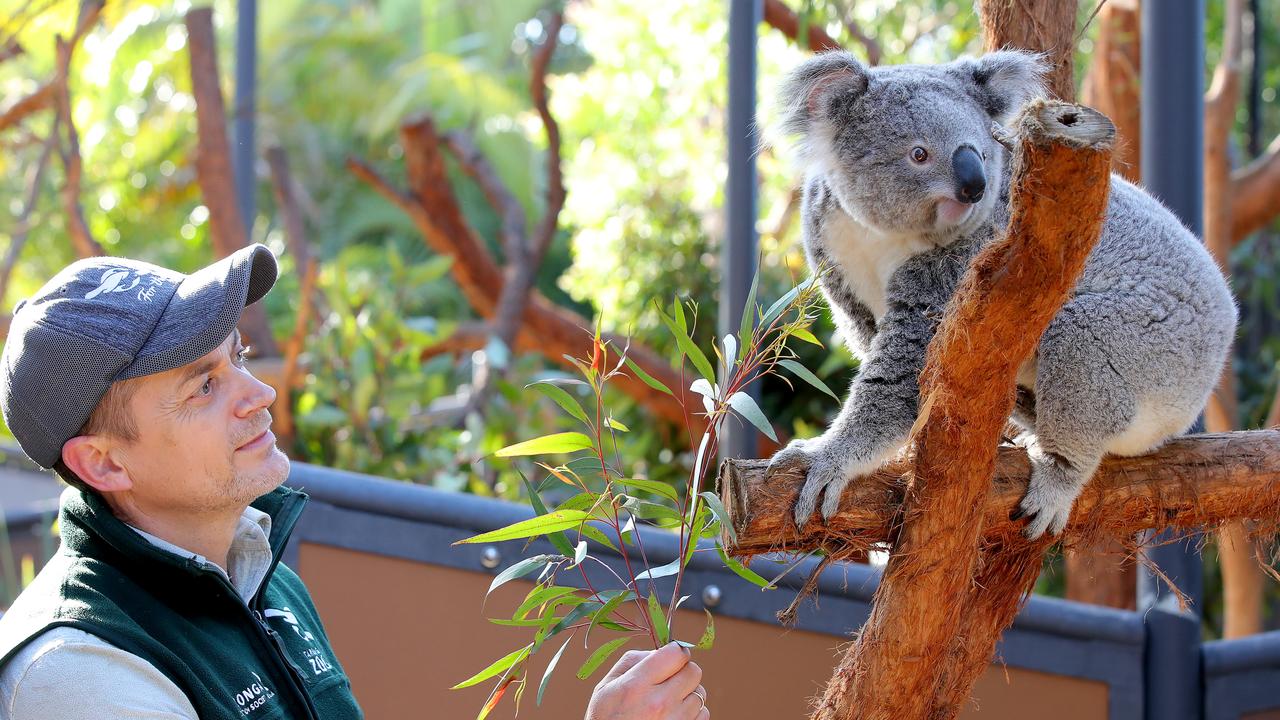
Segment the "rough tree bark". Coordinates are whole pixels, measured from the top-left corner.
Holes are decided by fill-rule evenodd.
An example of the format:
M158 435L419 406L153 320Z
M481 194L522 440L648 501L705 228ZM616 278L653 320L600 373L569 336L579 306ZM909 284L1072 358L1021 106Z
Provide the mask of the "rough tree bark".
M1095 20L1099 25L1092 58L1081 92L1082 104L1095 108L1110 118L1117 128L1111 170L1134 183L1141 183L1141 131L1140 70L1141 65L1140 4L1139 0L1109 0L1100 9ZM1136 561L1125 552L1125 540L1104 540L1096 547L1075 547L1065 552L1066 597L1072 600L1124 609L1136 608Z
M220 86L211 7L202 7L189 11L186 18L192 90L196 103L197 129L196 171L204 202L209 211L209 230L215 254L219 259L249 245L249 238L236 201L235 181L230 162L231 155L227 135L225 106ZM239 327L255 348L257 356L279 356L279 350L269 327L263 305L259 303L245 308Z
M1073 50L1077 3L1058 0L1031 2L1015 2L1011 0L980 0L979 7L985 51L1012 48L1043 52L1051 65L1046 84L1054 97L1070 103L1075 97Z
M1280 429L1186 436L1171 441L1154 453L1137 457L1106 457L1078 501L1062 539L1068 547L1112 538L1125 542L1142 529L1189 530L1250 517L1280 517ZM895 522L910 485L913 458L905 455L885 464L875 475L846 487L838 513L823 526L811 524L801 533L786 519L804 481L803 467L766 476L767 460L728 460L721 468L721 496L737 536L730 549L735 556L747 557L776 552L799 553L823 549L837 554L852 546L866 547L895 540ZM980 512L984 538L992 542L1022 527L1008 517L1025 493L1031 468L1023 448L1002 445L997 452L991 489Z
M1009 622L1035 574L1020 570L1030 563L1038 572L1040 543L1016 546L998 555L984 556L979 580L1001 565L1017 575L991 578L987 587L974 587L982 525L980 515L990 488L997 444L1011 410L1016 369L1034 349L1043 330L1067 298L1100 232L1106 202L1113 127L1104 116L1080 106L1036 101L1023 111L1015 125L1018 135L1011 190L1011 220L1005 236L982 251L969 269L931 345L921 380L921 420L915 440L914 480L902 508L901 527L869 618L853 648L844 657L813 716L825 720L844 718L909 720L953 717L991 656L998 634ZM939 604L938 597L957 600Z

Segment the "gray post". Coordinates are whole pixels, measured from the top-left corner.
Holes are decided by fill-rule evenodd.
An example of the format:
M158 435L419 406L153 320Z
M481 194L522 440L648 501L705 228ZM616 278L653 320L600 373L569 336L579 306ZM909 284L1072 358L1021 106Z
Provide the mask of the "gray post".
M256 39L257 0L238 0L235 81L235 100L233 118L233 136L234 144L232 162L238 205L248 238L252 239L252 229L256 213L255 144L255 109L257 52Z
M757 213L757 181L754 156L755 132L757 28L763 17L762 0L731 0L728 38L729 74L727 131L728 135L728 172L726 196L727 235L722 246L719 300L719 337L737 333L744 305L757 269L758 244L755 229ZM753 458L757 456L756 429L736 418L727 422L720 437L720 458L736 457ZM758 398L758 387L747 390Z
M1203 234L1204 78L1204 0L1178 0L1174 2L1152 1L1141 3L1142 182L1149 191L1167 205L1194 234ZM1189 720L1203 717L1203 695L1200 656L1199 614L1204 596L1201 559L1194 538L1150 548L1145 554L1192 601L1189 612L1179 612L1175 599L1158 578L1144 568L1139 571L1138 604L1147 625L1145 717L1166 720ZM1155 542L1171 540L1171 536L1160 536Z

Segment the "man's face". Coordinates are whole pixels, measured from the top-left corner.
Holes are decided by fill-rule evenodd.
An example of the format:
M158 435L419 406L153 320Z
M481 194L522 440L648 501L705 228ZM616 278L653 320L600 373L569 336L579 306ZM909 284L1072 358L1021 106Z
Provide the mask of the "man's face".
M118 446L120 462L127 470L133 483L132 496L141 511L204 512L242 508L255 498L279 486L287 476L290 461L275 445L275 437L269 429L271 417L267 409L276 396L274 389L253 377L244 366L243 348L237 331L212 352L186 366L143 378L129 403L139 433L136 441Z

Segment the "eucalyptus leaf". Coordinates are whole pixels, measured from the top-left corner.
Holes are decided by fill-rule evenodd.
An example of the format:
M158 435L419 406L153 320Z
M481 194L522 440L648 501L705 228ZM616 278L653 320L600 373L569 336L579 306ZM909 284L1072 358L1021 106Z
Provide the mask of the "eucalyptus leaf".
M493 454L498 457L508 457L553 454L563 454L593 448L594 444L588 436L578 432L562 432L548 435L514 444L503 448Z
M707 617L707 625L703 634L695 646L699 649L708 650L713 647L716 633L715 632L714 619L710 612L705 610Z
M669 636L670 630L665 617L660 603L651 589L648 598L647 604L650 617L659 647L665 645L669 642Z
M471 677L455 685L451 689L461 689L475 685L499 674L528 657L534 645L529 644L501 658Z
M654 378L628 357L624 359L627 367L632 370L640 380L650 387L668 395L673 395L672 391L663 383Z
M717 544L717 551L723 563L732 571L739 576L757 586L767 590L776 589L770 582L743 565L735 559L727 555L723 547Z
M590 517L587 513L577 510L558 510L453 543L454 545L487 542L495 542L539 536L575 527Z
M752 397L744 392L739 391L728 398L728 404L737 412L748 420L758 429L776 443L778 438L771 425Z
M517 578L522 577L542 568L548 563L559 558L559 556L543 554L524 559L507 568L494 578L487 592L486 597L503 584Z
M578 679L584 680L591 676L611 655L632 639L629 635L606 642L590 655L577 672Z
M825 393L838 401L839 397L820 379L800 363L789 359L779 360L779 364L789 370L798 377L817 389Z
M547 685L557 664L572 638L572 636L565 641L549 663L540 682L536 698L536 704L540 706L541 704L544 692Z

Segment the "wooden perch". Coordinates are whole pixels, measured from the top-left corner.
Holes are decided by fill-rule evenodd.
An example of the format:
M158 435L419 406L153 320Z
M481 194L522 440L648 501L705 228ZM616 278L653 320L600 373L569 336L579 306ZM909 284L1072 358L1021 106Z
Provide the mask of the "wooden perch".
M219 259L249 245L249 235L237 204L234 175L230 163L231 153L227 136L225 107L220 86L211 7L192 9L186 16L192 92L196 102L197 129L196 172L205 206L209 209L209 230L215 254ZM279 350L271 333L263 306L259 303L245 308L240 323L241 328L255 347L257 356L279 356Z
M1097 539L1113 538L1125 540L1145 529L1195 530L1233 520L1280 515L1280 429L1189 436L1173 440L1154 453L1137 457L1107 457L1078 500L1062 540L1068 545L1077 545ZM729 549L739 557L775 552L811 552L819 549L837 553L851 547L866 547L895 540L894 524L910 481L912 458L903 456L888 463L873 476L851 483L844 492L839 512L824 525L813 522L798 534L789 514L804 480L801 467L766 477L767 460L727 460L721 468L721 495L738 537ZM1020 531L1021 523L1008 520L1026 490L1031 467L1023 448L1003 446L998 449L991 488L980 513L984 536L994 539Z
M1006 235L980 252L966 274L930 347L921 380L921 417L912 444L911 483L895 496L892 483L853 483L880 493L875 520L886 539L892 526L901 527L871 614L854 647L845 654L813 716L825 720L851 718L909 720L953 717L992 654L997 634L1009 623L1029 583L1025 566L1039 567L1039 551L1048 540L1031 545L1013 535L1008 549L980 561L979 545L1000 435L1013 406L1015 374L1071 291L1099 234L1107 201L1112 125L1103 115L1079 106L1038 101L1027 106L1014 125L1020 143L1014 156L1010 220ZM762 516L761 507L737 501L734 481L724 483L736 518ZM898 500L902 504L896 516L885 511ZM986 582L985 589L974 591L974 580ZM839 532L828 526L828 535L839 539ZM784 535L773 544L788 544Z

